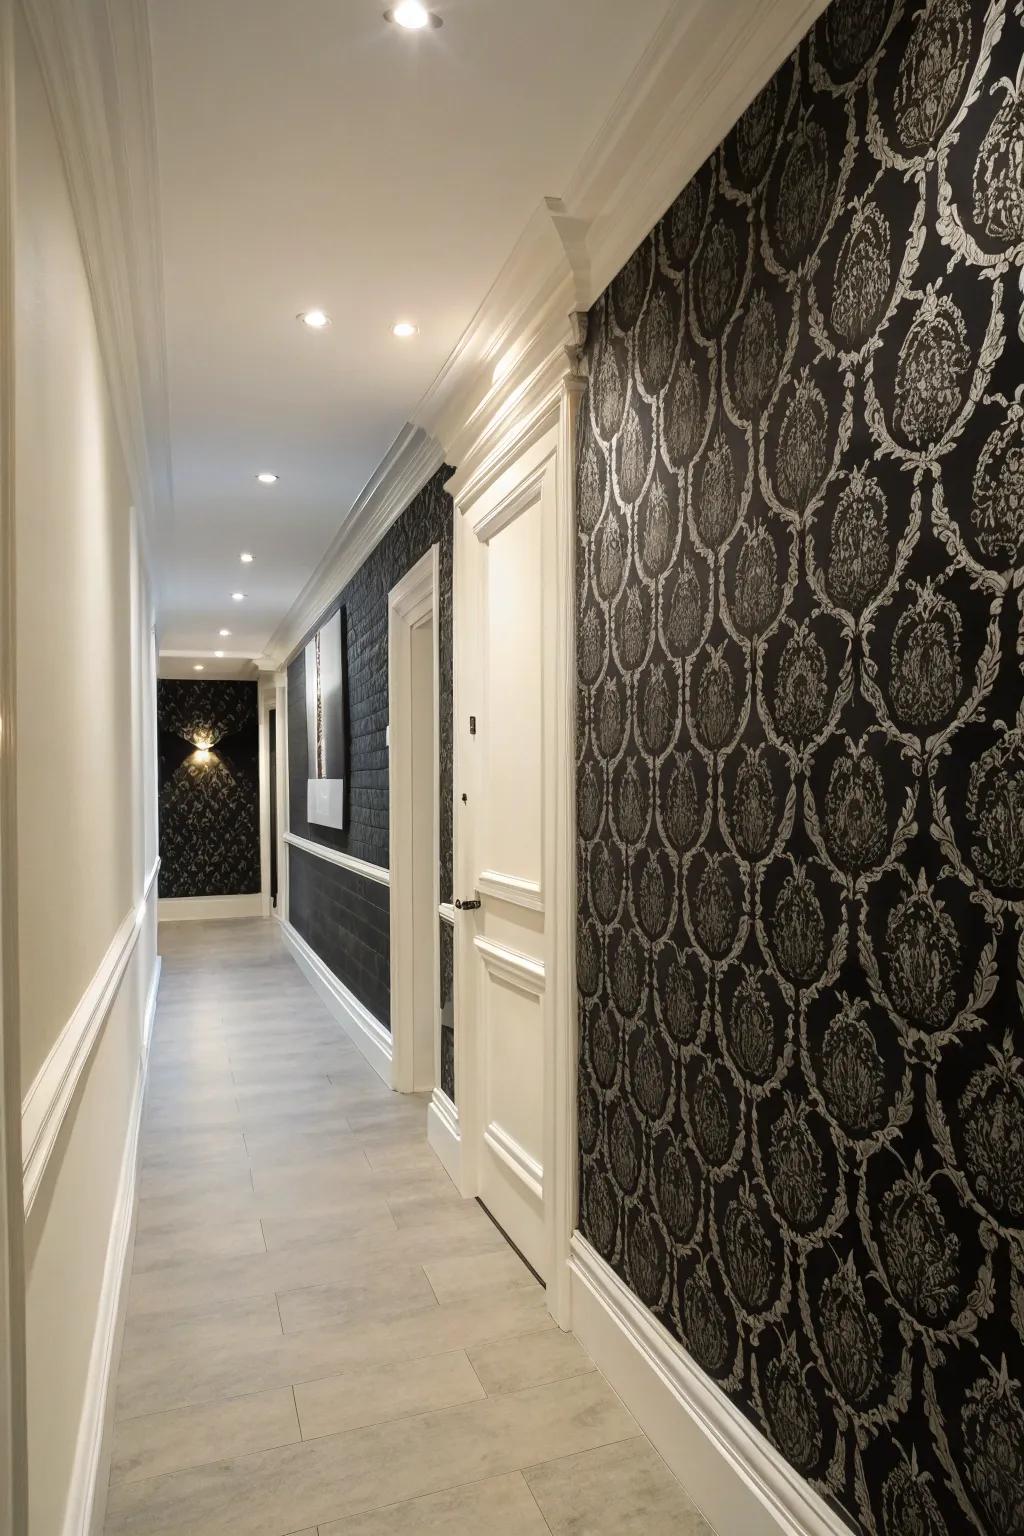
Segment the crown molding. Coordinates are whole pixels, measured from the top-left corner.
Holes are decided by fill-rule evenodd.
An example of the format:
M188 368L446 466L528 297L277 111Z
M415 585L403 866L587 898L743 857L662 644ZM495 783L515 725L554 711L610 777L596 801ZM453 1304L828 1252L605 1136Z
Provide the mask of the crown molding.
M828 0L736 0L724 7L719 0L674 0L565 191L564 208L584 228L589 269L588 309L604 289L827 6Z
M137 514L143 558L154 590L158 587L157 551L168 535L173 498L170 450L162 259L152 73L146 0L102 0L87 6L76 0L23 0L23 7L43 77L61 151L87 273L110 397Z
M360 494L324 556L256 661L262 671L286 666L319 617L357 571L382 536L444 462L444 454L438 442L423 429L407 423Z
M452 353L411 414L410 424L379 468L288 616L271 638L261 665L280 665L431 472L445 461L458 467L447 487L460 502L479 492L515 448L525 446L549 419L564 380L579 376L586 312L826 6L827 0L711 0L674 0L562 196L543 199ZM431 468L419 477L406 475L405 446L418 429L432 446ZM375 517L370 506L388 509Z
M675 0L560 199L544 198L454 351L412 415L442 443L448 461L458 466L458 478L472 478L473 468L516 412L536 411L553 382L576 371L582 335L579 322L747 106L824 9L828 0L739 0L724 9L718 0Z

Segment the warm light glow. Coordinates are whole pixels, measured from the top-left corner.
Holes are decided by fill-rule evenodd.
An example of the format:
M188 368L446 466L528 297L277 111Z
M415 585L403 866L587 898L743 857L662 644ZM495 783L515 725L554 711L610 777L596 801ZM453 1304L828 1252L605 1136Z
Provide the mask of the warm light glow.
M198 748L194 754L194 756L199 762L204 763L209 761L211 754L209 748Z
M238 602L244 601L246 594L237 590L231 594L233 601Z
M425 6L418 0L400 0L389 14L390 19L400 26L410 30L420 30L430 25L431 17Z
M222 650L215 650L214 654L216 658L222 658L225 656L225 652Z
M193 743L196 748L201 751L207 751L211 748L212 743L209 737L205 735L200 735L193 738Z
M194 671L198 672L202 672L204 670L204 666L201 662L194 665Z
M252 553L244 550L240 555L240 561L244 564L249 564L253 563L254 557Z
M231 633L229 629L225 628L221 628L218 633L220 637L225 638L230 637Z
M418 332L418 326L409 321L398 321L392 327L392 334L396 337L403 339L415 336Z
M308 327L315 330L322 330L331 324L329 315L321 309L315 308L301 313L298 317Z
M280 477L276 473L268 471L258 473L256 477L259 483L266 485L270 485L276 483Z

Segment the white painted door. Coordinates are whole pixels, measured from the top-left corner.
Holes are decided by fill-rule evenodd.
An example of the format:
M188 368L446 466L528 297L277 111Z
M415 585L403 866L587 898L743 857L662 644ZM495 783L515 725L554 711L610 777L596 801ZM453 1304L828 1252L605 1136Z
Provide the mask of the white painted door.
M456 830L458 846L456 898L480 901L479 909L457 912L460 987L456 987L460 1122L472 1189L530 1263L545 1280L550 1262L544 1187L545 1103L548 1048L545 982L545 700L549 687L552 563L557 432L551 431L466 507L457 510L456 632L458 637Z

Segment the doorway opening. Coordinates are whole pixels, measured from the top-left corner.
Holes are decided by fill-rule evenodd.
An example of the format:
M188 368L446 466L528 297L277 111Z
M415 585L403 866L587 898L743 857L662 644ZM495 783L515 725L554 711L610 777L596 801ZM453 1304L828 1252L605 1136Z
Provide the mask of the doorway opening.
M399 1092L429 1092L440 1081L439 937L438 604L438 551L435 545L389 593L389 750L391 932L391 1012L393 1051L393 1085Z

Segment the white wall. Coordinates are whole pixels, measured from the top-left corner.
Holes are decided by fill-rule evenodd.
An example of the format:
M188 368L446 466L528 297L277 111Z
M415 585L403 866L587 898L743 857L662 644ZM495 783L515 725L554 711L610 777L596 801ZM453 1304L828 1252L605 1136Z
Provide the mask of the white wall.
M155 966L155 900L142 908L145 879L156 855L152 603L139 552L129 481L106 382L91 293L54 126L30 35L21 14L16 17L15 340L15 505L17 634L18 926L22 1092L46 1092L46 1063L128 915L137 913L138 929L119 988L90 1049L80 1053L81 1077L60 1122L25 1228L29 1516L32 1536L76 1530L88 1495L99 1371L110 1342L117 1253L107 1253L124 1220L122 1167L138 1102L144 1009Z

